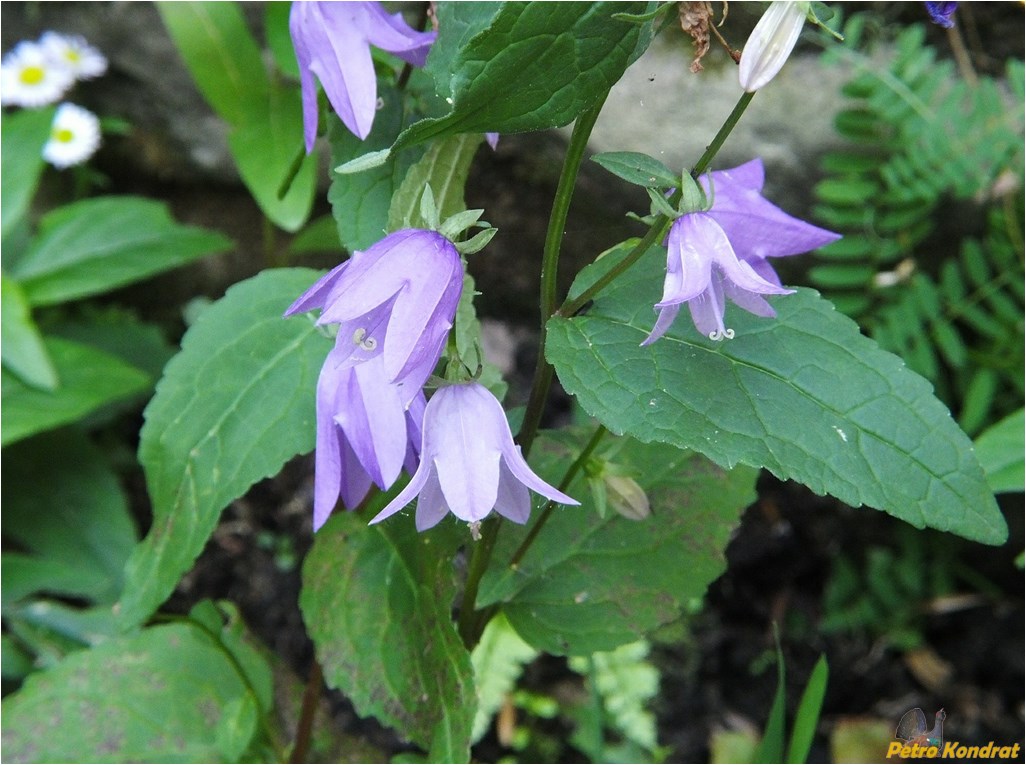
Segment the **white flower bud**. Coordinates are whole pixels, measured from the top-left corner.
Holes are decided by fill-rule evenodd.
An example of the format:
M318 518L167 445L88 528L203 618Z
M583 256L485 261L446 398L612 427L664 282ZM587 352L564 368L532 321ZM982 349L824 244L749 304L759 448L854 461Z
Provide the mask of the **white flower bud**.
M739 81L745 92L754 92L767 84L779 72L795 45L805 22L809 6L808 2L778 1L772 2L757 24L743 49L739 65Z

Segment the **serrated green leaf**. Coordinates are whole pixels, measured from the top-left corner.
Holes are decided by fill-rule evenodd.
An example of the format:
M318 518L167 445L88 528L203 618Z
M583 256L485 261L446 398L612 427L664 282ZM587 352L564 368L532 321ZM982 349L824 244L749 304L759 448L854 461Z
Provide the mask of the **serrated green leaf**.
M31 309L19 284L4 273L0 275L0 309L2 313L0 317L0 353L3 365L29 386L47 391L54 391L59 383L56 371L44 345L42 337L31 315Z
M451 575L451 558L455 550L453 527L445 524L426 534L417 534L412 523L396 523L370 527L354 513L336 513L318 532L304 565L300 607L328 685L343 691L361 715L371 715L431 753L433 761L458 762L467 760L476 701L470 656L459 639L450 615L456 588Z
M139 450L155 517L148 535L133 553L126 568L126 585L119 615L127 627L146 619L165 599L202 550L224 507L260 479L275 474L287 459L314 448L314 394L318 372L330 345L307 316L283 320L282 313L319 275L308 269L268 270L229 289L226 296L205 310L183 338L182 351L169 363L145 414Z
M679 616L688 600L702 596L706 588L724 569L723 549L744 508L754 497L755 471L741 468L726 473L698 455L657 444L644 444L626 437L601 450L604 458L637 472L651 503L652 515L643 521L631 521L613 513L601 519L592 504L582 475L566 491L583 504L579 507L559 506L515 570L507 565L529 529L506 524L500 535L479 591L478 608L499 603L511 624L529 644L550 653L580 655L616 648ZM533 468L547 481L557 485L584 442L584 433L546 433L536 441L531 455ZM537 522L540 514L536 509L528 526Z
M478 703L472 730L471 742L477 742L484 735L493 716L500 708L507 695L512 691L526 664L538 656L538 651L526 643L509 624L505 616L500 613L490 620L473 651L471 658L478 695Z
M819 493L829 493L856 507L863 504L884 510L920 528L929 526L995 545L1006 539L1007 530L966 435L954 424L946 407L933 396L931 386L859 332L858 327L810 289L772 301L779 315L770 321L729 307L726 324L736 330L736 339L719 343L700 336L683 314L667 336L650 346L639 346L653 325L652 305L657 302L664 275L663 250L654 248L599 297L585 316L549 320L547 353L565 389L577 397L583 408L615 432L698 450L722 465L746 464L765 467L779 477L798 480ZM582 272L579 282L595 278L591 269L607 267L600 262Z
M231 240L219 233L176 223L163 203L132 196L110 196L83 200L54 210L41 220L39 233L23 256L18 260L10 272L21 284L30 303L34 305L48 305L96 294L145 278L232 246Z
M1024 450L1024 431L1026 427L1023 409L1020 408L983 432L975 441L976 454L987 475L988 482L995 493L1017 491L1024 491Z
M405 130L394 145L396 149L440 136L471 132L523 132L566 125L594 103L619 79L627 67L644 52L652 38L652 24L641 26L611 19L615 12L642 13L649 9L649 3L576 3L506 2L486 20L487 26L480 30L480 19L454 30L458 43L442 42L447 33L443 26L440 30L441 50L437 72L444 72L439 92L448 87L453 111L443 118L421 120ZM466 39L471 30L477 33Z
M85 345L57 338L44 339L47 352L54 363L61 386L51 392L31 388L4 369L0 374L2 390L2 442L5 446L28 436L76 421L107 403L131 396L145 390L152 380L143 372L106 353Z
M46 107L39 109L24 109L12 114L4 113L0 119L0 129L2 148L0 152L1 172L3 179L3 194L0 198L0 229L5 240L8 235L25 216L36 190L44 165L42 149L50 136L50 128L55 112L55 107ZM9 268L13 264L5 257L5 266Z
M590 159L611 173L633 184L649 188L663 188L676 187L680 185L680 178L661 162L645 154L634 152L606 152L594 156Z
M57 433L43 434L5 450L3 464L4 504L4 533L24 550L27 565L42 564L42 577L28 582L9 566L12 561L4 558L4 604L36 592L43 591L81 596L99 603L113 603L121 590L124 564L137 539L137 533L116 477L95 447L77 430L67 429ZM55 454L61 454L61 460L52 459Z
M94 648L73 654L51 670L30 676L21 689L3 700L5 759L24 762L206 762L237 761L250 743L218 734L234 702L250 692L229 656L210 635L193 625L173 623L110 640ZM229 739L232 745L228 750L222 748Z

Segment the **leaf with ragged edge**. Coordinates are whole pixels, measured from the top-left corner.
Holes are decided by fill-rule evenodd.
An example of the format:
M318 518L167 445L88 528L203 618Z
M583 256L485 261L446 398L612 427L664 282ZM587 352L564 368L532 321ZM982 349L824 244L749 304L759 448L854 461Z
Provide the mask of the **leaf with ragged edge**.
M306 316L283 320L282 313L319 275L310 269L268 270L229 289L225 296L203 312L184 337L181 351L169 364L146 411L139 451L154 511L154 524L127 564L125 592L120 604L120 616L125 627L141 623L161 604L204 547L224 507L260 479L275 474L286 460L314 448L314 395L318 372L331 345Z
M0 227L4 238L27 213L44 166L42 149L49 138L55 107L48 107L40 109L25 109L13 114L4 113L0 122L2 149L0 153L0 174L3 178L3 193L0 199ZM11 264L9 260L5 265L9 268Z
M1006 527L968 440L924 379L907 369L899 358L882 350L812 289L772 300L779 316L768 320L729 307L726 323L736 331L736 338L721 343L699 336L684 311L668 334L649 347L638 345L650 332L664 274L664 250L655 247L599 297L584 316L550 319L546 352L565 388L577 397L583 408L615 432L698 450L722 465L746 464L766 467L778 477L800 481L818 493L829 493L850 504L877 507L920 528L929 526L995 545L1007 537ZM580 274L580 284L594 279L597 271L609 267L600 261Z
M111 196L83 200L60 208L48 214L41 220L39 233L21 258L15 263L10 272L21 284L31 305L49 305L104 292L167 270L204 256L230 248L231 240L219 233L174 222L165 204L139 197Z
M989 484L995 493L1020 491L1024 488L1024 411L1020 408L983 432L976 440L975 447L977 456L986 473Z
M566 492L582 503L580 507L558 506L515 570L507 566L528 529L505 524L479 591L477 607L500 604L510 623L528 643L549 653L579 655L612 649L635 640L654 628L678 617L689 599L702 596L707 586L726 568L723 551L743 509L754 499L755 471L742 467L726 473L701 456L663 445L621 438L598 450L604 458L636 471L651 503L652 515L643 521L632 521L615 514L600 518L582 476L572 482ZM580 432L543 433L531 450L532 466L549 483L556 485L579 452L587 434ZM536 508L528 525L537 522L540 514Z
M248 736L228 735L222 729L237 726L232 704L253 694L229 654L215 637L195 625L181 623L161 626L110 640L94 648L73 654L52 669L30 676L21 689L3 699L3 744L5 760L25 762L238 762L256 733L255 718Z
M455 593L451 560L461 535L455 534L455 525L445 523L428 533L417 534L409 517L372 527L354 513L336 513L318 532L304 565L300 606L327 683L345 693L361 715L372 715L431 753L431 762L467 762L476 701L470 656L459 639L450 616Z
M3 511L4 535L17 542L26 553L16 560L4 558L4 604L35 592L59 593L84 597L98 603L113 603L121 590L124 564L137 540L137 533L128 511L127 503L116 478L104 458L80 431L70 428L60 432L43 434L5 450L3 464L4 503ZM22 576L22 572L39 574L42 578ZM36 571L35 562L47 563Z
M411 164L420 152L399 152L382 165L363 173L345 174L333 173L328 196L342 245L349 251L366 249L393 229L389 227L389 211L393 196L402 183ZM331 146L332 168L369 151L389 148L402 128L403 105L398 93L393 89L382 89L383 107L377 111L371 132L364 142L353 135L333 113L328 116L327 134Z
M500 3L467 1L469 2L441 3L436 6L439 33L432 46L424 68L434 81L436 91L444 98L452 96L452 90L454 70L460 60L461 51L473 37L487 29L501 9Z
M395 145L396 149L443 135L465 132L524 132L566 125L595 103L621 77L626 68L644 52L652 38L651 24L637 25L611 18L617 12L645 12L649 3L576 3L506 2L489 19L487 12L450 32L460 39L453 45L444 38L450 33L442 26L439 32L440 57L435 70L440 93L448 84L453 110L445 117L421 120L404 131ZM468 32L479 28L483 19L488 25L470 37Z
M52 392L30 388L5 369L0 372L2 391L2 441L4 446L36 433L42 432L77 420L106 404L144 391L152 381L145 373L111 355L86 345L57 338L46 338L44 342L47 352L54 364L61 386Z
M59 382L56 371L43 343L42 337L31 315L31 309L19 284L2 272L0 276L0 313L0 353L3 365L31 387L51 391L55 390Z
M500 708L508 693L512 691L526 664L538 656L538 651L526 643L509 624L504 615L500 612L490 620L472 653L471 658L478 694L478 706L473 725L472 741L476 742L483 737L493 716Z

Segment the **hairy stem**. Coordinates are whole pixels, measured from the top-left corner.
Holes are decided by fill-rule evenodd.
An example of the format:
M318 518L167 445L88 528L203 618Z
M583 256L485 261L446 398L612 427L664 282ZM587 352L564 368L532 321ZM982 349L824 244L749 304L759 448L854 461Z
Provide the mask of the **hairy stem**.
M540 315L541 323L535 375L523 422L517 439L525 455L529 452L539 426L553 376L553 370L545 357L546 324L555 311L557 300L557 278L560 249L577 176L590 136L609 91L594 106L577 117L564 161L548 225L543 254L541 282Z
M666 216L660 215L653 220L648 231L630 253L587 289L575 298L566 300L556 313L564 317L569 317L574 315L597 294L633 265L650 248L664 237L668 226L671 222ZM754 93L744 93L702 156L689 173L695 178L707 170L713 159L754 97ZM679 197L671 197L670 203L674 204Z

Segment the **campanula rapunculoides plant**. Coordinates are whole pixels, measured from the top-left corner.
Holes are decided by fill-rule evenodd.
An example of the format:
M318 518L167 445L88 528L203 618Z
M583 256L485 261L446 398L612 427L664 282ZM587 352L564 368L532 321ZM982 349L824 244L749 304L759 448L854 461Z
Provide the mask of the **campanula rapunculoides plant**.
M203 604L187 616L149 621L203 551L225 507L298 454L316 453L303 508L316 532L303 565L300 609L316 654L308 700L326 683L436 762L469 762L483 690L491 686L488 631L501 625L534 653L586 658L632 644L695 606L724 567L724 551L763 469L844 501L994 545L1008 533L969 441L925 382L811 289L781 282L771 262L833 243L838 235L790 216L763 195L765 172L760 158L726 169L717 153L794 46L808 12L775 4L766 12L774 29L745 43L736 106L690 167L669 167L643 152L604 152L594 161L637 189L636 235L595 254L564 296L556 278L579 168L609 91L678 11L651 3L439 3L403 19L375 3L299 3L271 29L278 71L270 71L233 4L165 5L160 11L210 104L229 123L233 156L265 213L282 227L301 225L310 207L283 201L314 186L312 153L330 152L332 214L348 250L327 273L299 267L272 267L232 287L191 325L146 410L138 447L153 511L152 525L127 562L115 612L121 634L40 676L5 707L5 725L34 733L34 710L79 700L84 679L118 661L116 679L138 678L138 689L116 688L110 698L168 710L167 719L138 721L91 697L115 735L71 751L27 734L4 743L29 759L75 759L117 741L121 759L306 760L314 703L305 704L291 752L270 729L275 713L268 663L247 646L232 608ZM468 261L496 257L484 209L468 210L463 190L484 133L510 135L573 124L541 253L520 252L502 267L539 275L539 354L526 402L515 400L484 352ZM575 426L545 430L542 417L554 378L576 400ZM224 75L224 62L244 62L245 88ZM673 320L686 304L694 323ZM182 684L180 666L200 667ZM169 687L189 701L168 704ZM318 109L318 80L328 108ZM586 748L600 757L601 739Z

